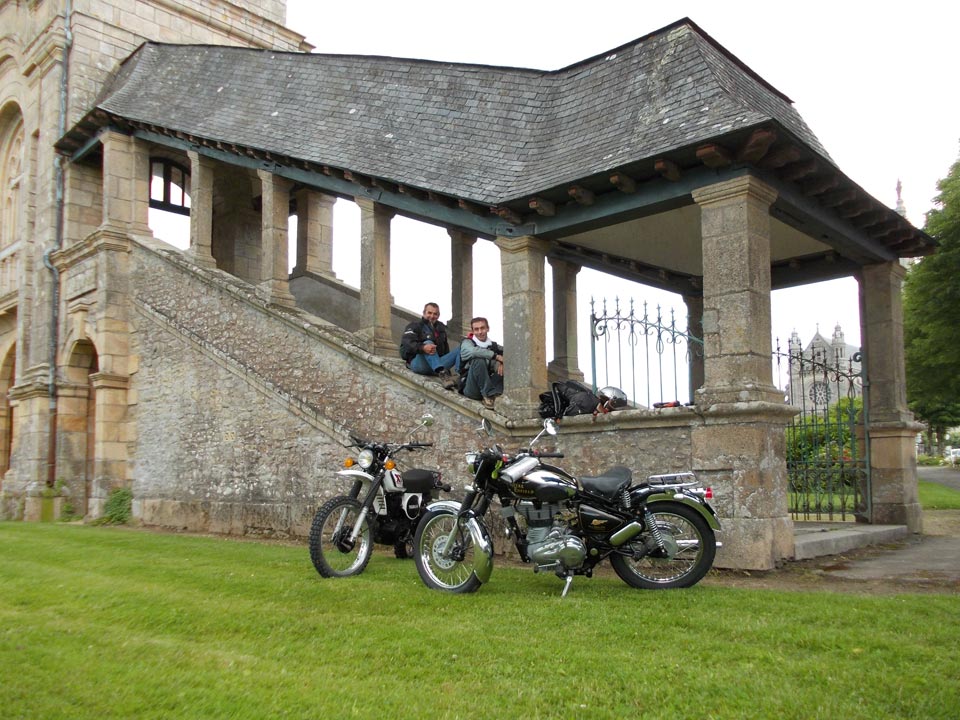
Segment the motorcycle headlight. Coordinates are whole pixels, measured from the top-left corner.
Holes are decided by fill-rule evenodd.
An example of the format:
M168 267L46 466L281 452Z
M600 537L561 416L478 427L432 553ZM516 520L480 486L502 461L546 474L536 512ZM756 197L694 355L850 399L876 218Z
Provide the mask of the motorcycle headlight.
M476 471L476 465L478 457L478 454L474 452L470 452L465 454L465 461L471 473Z
M368 469L373 464L374 458L374 454L372 450L368 449L363 449L358 456L358 464L364 469Z

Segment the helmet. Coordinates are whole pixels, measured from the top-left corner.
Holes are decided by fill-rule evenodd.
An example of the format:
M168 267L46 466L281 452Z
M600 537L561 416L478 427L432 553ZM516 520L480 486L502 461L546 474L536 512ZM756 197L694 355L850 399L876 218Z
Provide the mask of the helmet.
M627 396L623 390L613 386L608 386L598 390L598 395L605 407L610 410L627 407L629 405Z

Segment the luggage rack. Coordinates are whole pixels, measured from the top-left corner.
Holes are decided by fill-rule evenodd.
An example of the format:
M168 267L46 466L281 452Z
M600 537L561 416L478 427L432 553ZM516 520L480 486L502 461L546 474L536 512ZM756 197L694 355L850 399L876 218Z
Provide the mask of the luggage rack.
M686 487L698 486L700 483L693 472L683 472L652 475L647 477L647 483L651 485L673 486Z

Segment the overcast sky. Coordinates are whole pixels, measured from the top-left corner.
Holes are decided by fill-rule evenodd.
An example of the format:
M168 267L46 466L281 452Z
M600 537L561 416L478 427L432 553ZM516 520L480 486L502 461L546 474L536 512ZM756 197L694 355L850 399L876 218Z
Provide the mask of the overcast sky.
M555 70L638 38L686 16L791 100L842 171L880 201L894 208L898 178L903 184L903 197L911 223L921 228L936 193L936 184L957 158L960 147L960 100L955 90L957 33L960 26L960 3L914 0L902 4L816 1L800 3L691 1L657 2L591 2L445 1L336 3L288 0L288 26L305 35L317 52L381 55ZM796 328L806 342L818 325L826 336L839 321L849 342L859 343L856 282L843 279L815 287L773 293L773 335L784 337ZM442 304L450 301L449 279L442 280L449 262L446 235L397 218L393 226L393 258L420 256L423 242L434 248L440 270L436 295ZM490 281L480 283L474 309L491 315L493 336L501 337L490 297L499 295L499 261L490 243L477 242L475 263ZM359 266L349 242L356 220L346 203L338 202L335 233L337 273L347 282L359 284ZM592 294L677 303L631 283L611 282L584 270L577 283L584 308ZM425 300L422 282L408 286L393 281L396 302L417 310Z

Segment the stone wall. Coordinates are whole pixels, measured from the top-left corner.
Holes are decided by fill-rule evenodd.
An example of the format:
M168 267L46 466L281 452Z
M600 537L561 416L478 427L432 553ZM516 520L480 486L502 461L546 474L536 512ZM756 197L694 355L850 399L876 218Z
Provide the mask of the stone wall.
M136 402L130 409L138 440L131 445L137 515L147 524L238 534L305 535L317 504L347 488L332 478L346 454L342 443L349 433L400 441L424 411L433 414L437 423L419 437L436 443L436 449L410 457L407 466L439 467L447 481L461 489L469 480L463 469L463 452L490 442L476 433L481 411L500 423L505 419L405 369L401 361L370 355L351 343L349 334L300 312L266 307L249 286L219 270L198 270L173 250L137 245L132 256L135 277L134 353L139 358L131 385ZM633 411L597 418L568 418L554 445L568 456L561 464L575 473L596 474L614 464L628 464L639 475L690 468L690 424L700 422L689 409L667 414ZM497 441L513 448L527 441L538 431L537 420L499 427Z

